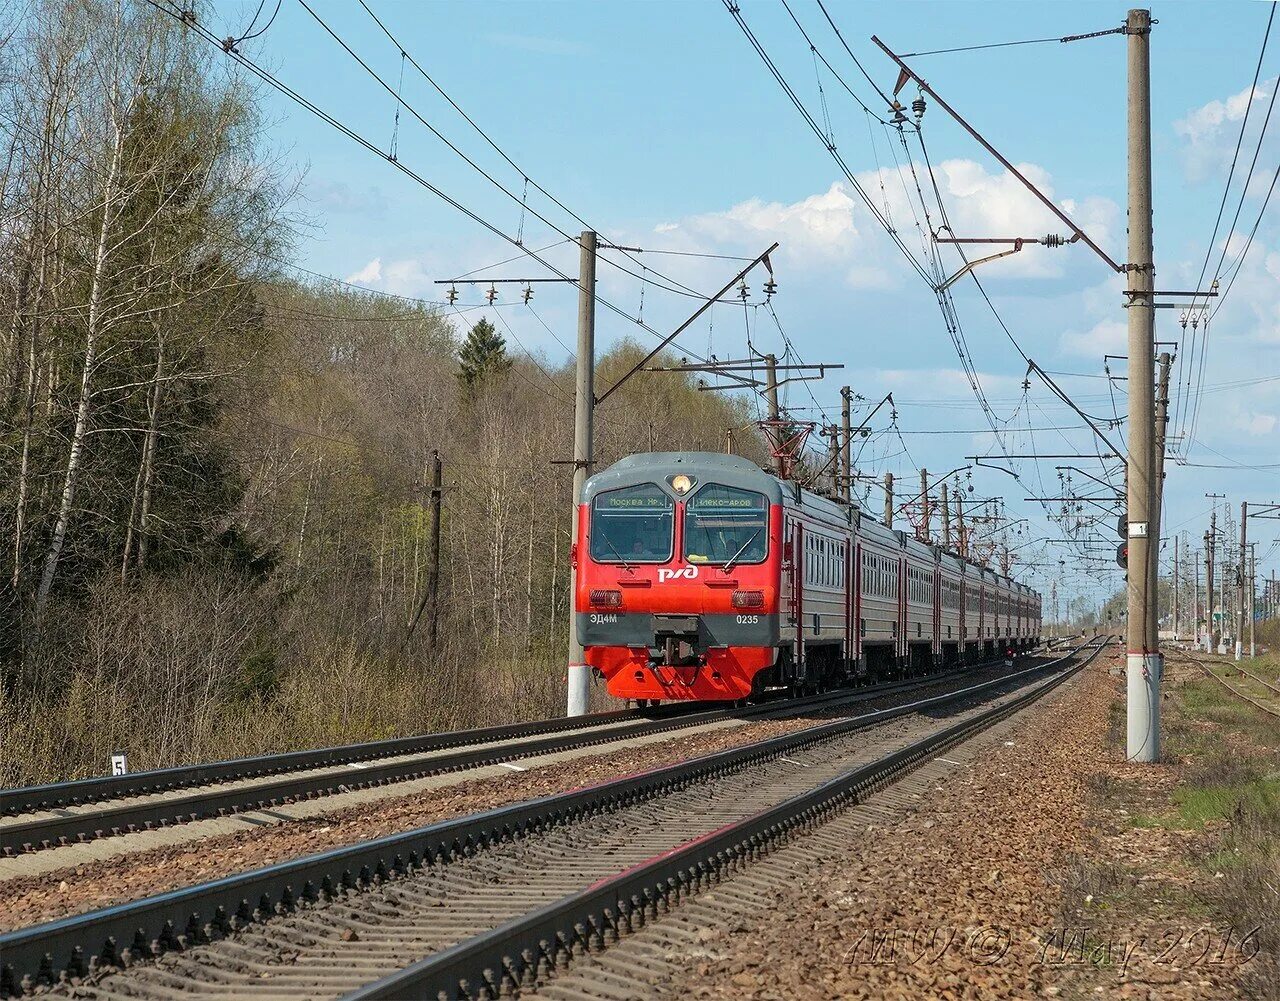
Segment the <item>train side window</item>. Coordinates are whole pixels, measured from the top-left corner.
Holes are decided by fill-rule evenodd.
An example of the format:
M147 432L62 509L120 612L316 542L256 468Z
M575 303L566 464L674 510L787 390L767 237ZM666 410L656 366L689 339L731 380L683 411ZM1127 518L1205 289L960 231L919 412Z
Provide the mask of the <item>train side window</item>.
M665 563L672 558L674 515L674 500L656 484L648 483L600 493L592 500L590 528L590 553L592 560L598 563Z

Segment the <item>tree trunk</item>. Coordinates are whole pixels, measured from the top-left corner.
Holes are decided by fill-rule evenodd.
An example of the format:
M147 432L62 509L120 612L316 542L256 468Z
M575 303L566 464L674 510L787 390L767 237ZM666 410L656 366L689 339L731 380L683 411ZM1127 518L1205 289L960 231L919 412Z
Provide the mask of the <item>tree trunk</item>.
M155 461L158 438L159 415L164 394L162 378L164 371L164 340L162 336L158 338L155 380L149 405L149 424L145 442L141 473L142 482L140 514L138 524L138 548L137 565L139 572L145 568L149 545L149 521L152 504Z
M104 186L103 206L89 291L82 379L58 514L36 599L35 618L37 629L41 628L44 614L64 547L84 452L90 416L92 394L91 389L101 332L99 328L101 304L107 259L108 242L117 194L116 187L121 166L123 135L118 121L114 127L114 142Z

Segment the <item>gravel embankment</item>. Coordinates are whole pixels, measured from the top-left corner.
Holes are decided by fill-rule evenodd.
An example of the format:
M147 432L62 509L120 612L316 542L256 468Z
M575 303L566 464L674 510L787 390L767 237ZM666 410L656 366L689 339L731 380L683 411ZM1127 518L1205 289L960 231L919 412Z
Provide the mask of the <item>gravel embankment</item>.
M16 877L0 883L0 930L9 930L92 910L337 847L368 840L517 801L569 790L799 730L833 717L885 708L938 693L945 686L959 688L993 677L998 671L987 669L919 691L898 692L848 707L794 718L747 723L732 729L672 736L659 743L588 751L573 760L537 767L496 778L465 779L423 795L397 797L362 806L334 810L315 820L302 820L145 851L31 877Z
M1140 920L1129 935L1109 924L1110 954L1095 952L1098 941L1079 937L1089 926L1089 895L1080 888L1109 860L1092 857L1100 848L1091 819L1097 776L1116 768L1108 737L1119 686L1106 670L1119 660L1115 654L1100 657L1082 678L1046 703L1022 714L1008 735L901 815L869 827L831 862L774 891L774 899L726 936L711 937L686 964L681 979L660 994L701 998L941 998L1024 999L1032 997L1228 998L1237 996L1231 964L1196 965L1185 952L1161 956L1162 942L1138 940L1150 931ZM1090 968L1087 988L1076 972L1082 964Z

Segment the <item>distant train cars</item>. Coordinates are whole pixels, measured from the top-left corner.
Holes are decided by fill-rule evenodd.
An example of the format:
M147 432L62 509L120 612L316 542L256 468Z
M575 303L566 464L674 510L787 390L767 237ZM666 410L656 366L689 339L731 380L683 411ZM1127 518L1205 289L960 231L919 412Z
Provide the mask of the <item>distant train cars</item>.
M867 676L918 674L987 659L1038 644L1041 624L1041 596L1029 588L877 522L866 513L776 478L740 456L696 452L634 454L586 481L576 546L576 626L587 663L602 674L612 696L641 700L739 700L772 688L813 690Z

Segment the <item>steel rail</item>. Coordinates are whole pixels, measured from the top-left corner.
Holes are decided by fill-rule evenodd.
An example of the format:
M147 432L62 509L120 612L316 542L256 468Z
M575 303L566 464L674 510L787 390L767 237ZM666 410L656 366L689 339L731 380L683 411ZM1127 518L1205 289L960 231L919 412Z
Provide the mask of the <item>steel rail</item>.
M1263 712L1275 717L1280 717L1280 710L1256 699L1238 689L1221 677L1214 673L1206 663L1193 656L1184 652L1185 657L1201 669L1203 673L1217 682L1234 695Z
M521 989L545 983L551 970L564 967L572 956L599 950L691 894L719 882L722 874L760 856L794 833L811 831L847 805L857 802L938 753L1020 710L1085 668L1108 645L1105 641L1080 663L1015 698L955 724L747 818L695 839L594 885L438 953L345 996L347 1001L430 998L494 998L513 995Z
M0 818L1 853L5 856L260 809L268 809L292 802L535 756L704 725L728 719L749 719L784 712L790 713L841 702L854 703L944 680L962 670L905 681L848 689L811 697L765 702L741 709L682 706L652 710L621 710L568 720L558 719L226 761L218 763L6 791L11 807L28 804L15 820ZM82 789L105 791L92 808L49 814L69 806L85 806ZM175 795L138 802L113 803L114 799L174 791ZM286 776L272 781L228 787L208 786L274 775ZM353 771L326 771L304 776L292 774L302 768L339 768L353 766ZM443 756L423 759L422 755L455 747L466 748ZM401 759L366 765L362 762L395 755ZM979 670L990 663L964 669Z
M140 959L218 937L309 902L482 851L489 845L659 797L705 778L736 771L804 747L989 692L1016 679L1050 670L1075 656L1083 646L1062 657L1014 673L907 704L813 726L795 732L591 786L510 805L188 887L80 915L0 934L0 996L25 992L37 985L84 974L105 966L127 966Z

